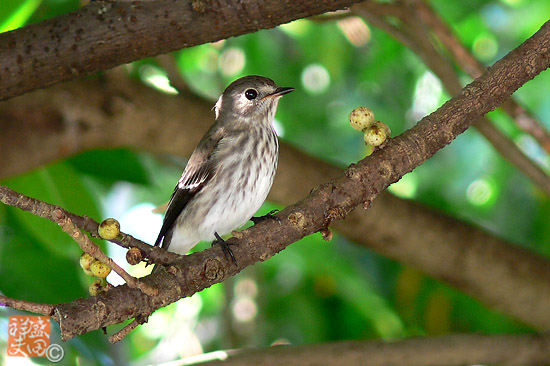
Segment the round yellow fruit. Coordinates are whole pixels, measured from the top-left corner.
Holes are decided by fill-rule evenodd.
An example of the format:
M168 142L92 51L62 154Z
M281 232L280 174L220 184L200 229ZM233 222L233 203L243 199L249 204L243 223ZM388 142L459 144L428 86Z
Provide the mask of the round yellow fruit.
M102 238L106 240L111 240L115 239L119 236L120 232L120 224L116 219L112 218L107 218L109 219L106 219L99 225L98 232L101 237Z
M374 112L370 109L366 107L358 107L351 112L349 116L349 120L351 127L359 131L363 131L365 129L370 127L375 121L374 116Z
M111 271L111 268L107 265L98 260L94 260L91 264L90 266L90 270L92 274L92 276L101 278L105 278Z
M364 140L367 145L378 146L385 142L388 137L390 136L391 132L388 126L383 123L377 120L371 127L364 130Z
M101 293L104 292L103 282L101 279L97 279L92 282L89 287L89 294L92 296L96 296Z
M90 267L92 263L95 259L90 255L87 253L83 253L80 258L79 263L80 261L80 265L83 270L87 275L92 276L92 271L91 273Z

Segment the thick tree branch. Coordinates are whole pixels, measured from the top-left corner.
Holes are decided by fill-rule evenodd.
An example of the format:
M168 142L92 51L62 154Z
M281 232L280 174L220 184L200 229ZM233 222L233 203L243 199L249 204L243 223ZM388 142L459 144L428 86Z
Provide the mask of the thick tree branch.
M454 65L438 50L431 37L429 31L419 18L408 16L416 10L408 4L418 5L420 0L416 1L403 2L398 5L400 11L396 11L396 5L373 2L365 2L352 6L352 11L366 20L383 29L418 55L432 72L436 74L450 94L455 95L461 90L462 86L458 76L454 70ZM504 134L499 130L485 117L482 117L473 125L493 146L502 156L530 178L534 183L548 195L550 195L550 178L543 169L530 159ZM394 25L395 19L388 20L387 17L398 16L399 26ZM524 116L517 112L517 116Z
M39 88L43 88L57 83L111 68L118 65L179 49L269 28L298 19L344 8L359 0L346 0L286 2L277 0L252 0L244 2L235 0L212 1L208 0L188 1L158 0L154 1L94 1L79 10L0 35L0 65L0 101Z
M54 319L59 322L63 339L68 339L80 334L127 319L149 313L178 299L192 294L237 273L247 266L267 259L301 238L325 228L335 220L344 218L354 207L362 203L371 203L381 191L430 157L467 129L470 124L482 115L495 108L523 84L550 66L550 21L533 36L489 69L479 78L464 88L461 93L446 103L435 112L421 120L415 127L396 138L389 141L386 147L347 169L342 176L315 189L307 198L277 214L283 224L268 221L238 233L235 237L239 245L234 247L234 253L239 260L238 266L226 261L216 247L184 257L180 263L174 263L173 276L164 271L147 277L143 281L159 289L159 296L148 296L136 289L120 286L93 298L80 299L56 306ZM549 328L550 316L543 310L536 319L524 314L526 321L540 328ZM542 266L540 275L549 278L550 266ZM547 311L549 303L538 303ZM540 289L548 293L548 281L545 288Z
M451 335L431 338L422 337L393 342L381 341L349 341L311 345L285 346L278 346L256 350L227 351L225 360L200 363L205 366L241 366L258 365L269 366L273 365L302 366L327 365L336 366L380 366L411 365L422 366L490 364L495 365L543 365L550 359L550 335L494 336L468 335Z
M64 84L46 91L38 91L0 104L0 122L7 128L0 136L0 144L7 159L0 160L0 174L14 174L86 149L102 147L126 147L163 153L188 156L208 126L207 121L212 119L211 103L192 97L181 98L162 94L111 72L104 81L88 80ZM528 252L515 247L474 227L413 202L402 200L384 192L368 211L355 210L343 221L334 222L334 228L356 242L408 265L421 269L430 276L450 283L493 307L512 315L530 324L548 324L547 309L550 303L548 262ZM311 188L341 174L341 170L302 153L283 143L281 149L280 165L270 199L285 206L305 196ZM71 217L78 227L97 236L97 222L85 217ZM131 244L137 246L149 257L163 258L147 252L148 245ZM295 182L308 182L300 186Z
M473 78L476 78L484 72L485 68L467 49L459 40L455 35L451 29L435 11L426 0L415 0L410 2L414 8L415 12L423 23L427 24L446 49L452 56L455 62L469 75ZM521 129L534 137L547 153L550 153L550 133L526 110L511 97L500 106L509 116L513 118Z

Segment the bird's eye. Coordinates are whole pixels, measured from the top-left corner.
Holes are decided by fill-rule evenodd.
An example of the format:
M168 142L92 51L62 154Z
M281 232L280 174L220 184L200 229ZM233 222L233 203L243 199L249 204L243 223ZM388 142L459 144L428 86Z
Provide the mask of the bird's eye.
M252 100L256 98L258 94L256 90L252 89L249 89L245 91L245 96L248 100Z

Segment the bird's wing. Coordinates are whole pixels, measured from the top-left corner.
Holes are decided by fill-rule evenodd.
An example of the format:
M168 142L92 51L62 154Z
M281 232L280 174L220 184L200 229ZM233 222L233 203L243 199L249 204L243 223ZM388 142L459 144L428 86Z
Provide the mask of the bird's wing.
M190 201L213 176L215 168L213 161L213 157L223 136L223 128L215 123L210 130L203 138L191 156L181 177L178 182L170 199L164 219L163 224L154 246L158 246L167 233L173 226L177 218ZM169 243L163 243L162 247L167 250Z

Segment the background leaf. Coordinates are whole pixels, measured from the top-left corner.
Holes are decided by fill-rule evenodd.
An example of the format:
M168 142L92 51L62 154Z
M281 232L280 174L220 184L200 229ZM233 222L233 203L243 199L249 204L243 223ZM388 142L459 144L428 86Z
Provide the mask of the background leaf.
M76 214L87 215L101 222L101 217L97 208L96 202L86 188L81 178L68 163L57 163L9 180L4 182L5 185L18 192L23 192L27 195L62 207ZM55 224L49 221L18 209L9 208L20 226L21 226L33 237L35 241L43 246L45 250L67 258L74 258L79 256L81 251L77 244Z
M85 174L94 176L97 179L101 179L109 184L119 181L127 181L132 183L145 184L149 183L148 176L138 155L126 149L113 149L111 150L93 150L82 153L68 159L67 163L80 172Z

